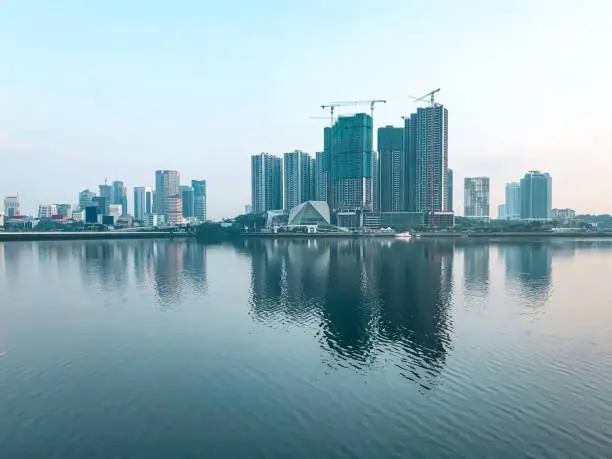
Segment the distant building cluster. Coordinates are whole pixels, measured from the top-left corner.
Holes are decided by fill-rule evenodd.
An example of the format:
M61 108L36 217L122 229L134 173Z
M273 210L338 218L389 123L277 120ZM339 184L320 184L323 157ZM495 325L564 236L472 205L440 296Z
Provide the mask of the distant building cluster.
M507 220L536 221L550 221L555 219L552 207L552 179L549 174L538 171L528 171L519 182L515 182L507 183L505 189L505 202L499 206L498 213L498 219Z
M206 221L206 180L192 180L191 185L181 186L179 172L172 170L158 170L155 174L155 189L149 186L136 186L133 190L133 211L130 215L128 208L128 188L121 180L99 185L98 192L88 189L81 190L78 194L78 203L74 205L68 204L40 204L36 216L25 216L21 214L19 195L5 197L1 223L6 228L20 230L32 229L42 222L50 221L58 224L65 223L79 223L85 225L102 225L125 228L134 226L145 227L172 226L186 224L196 224Z
M259 214L273 211L277 214L290 214L293 209L306 202L325 202L330 210L330 221L339 227L354 228L379 228L389 223L399 226L414 227L424 225L444 227L454 225L454 213L452 207L452 171L448 167L448 111L442 104L436 104L431 107L419 108L416 113L404 118L404 126L386 126L378 129L377 152L373 147L373 125L371 116L364 113L339 117L331 127L323 128L323 150L312 156L300 150L286 153L281 157L268 153L262 153L251 156L251 205L244 210Z

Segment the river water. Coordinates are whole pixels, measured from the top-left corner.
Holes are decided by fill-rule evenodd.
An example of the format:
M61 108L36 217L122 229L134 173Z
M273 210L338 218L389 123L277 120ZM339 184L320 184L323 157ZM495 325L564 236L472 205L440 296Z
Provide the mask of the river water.
M611 458L612 451L612 241L540 240L521 242L251 240L235 245L210 246L173 240L0 243L0 457L10 459L191 458Z

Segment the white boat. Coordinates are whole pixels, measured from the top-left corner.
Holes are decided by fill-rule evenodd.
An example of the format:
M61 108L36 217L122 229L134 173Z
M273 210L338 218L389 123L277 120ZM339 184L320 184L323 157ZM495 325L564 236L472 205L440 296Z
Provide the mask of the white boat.
M412 234L409 232L403 232L401 233L395 233L394 237L395 236L397 238L408 239L412 238Z

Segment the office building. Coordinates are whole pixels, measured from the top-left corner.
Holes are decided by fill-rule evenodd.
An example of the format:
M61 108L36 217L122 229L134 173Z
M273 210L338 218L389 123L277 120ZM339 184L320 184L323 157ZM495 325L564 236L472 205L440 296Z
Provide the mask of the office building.
M563 223L569 223L575 221L576 215L575 210L571 209L552 209L551 214L551 218L556 221Z
M178 171L172 170L156 170L155 207L154 214L163 215L166 219L166 221L169 221L168 216L169 207L168 206L168 200L170 196L175 196L179 195L180 177Z
M317 152L315 156L313 171L314 191L314 199L320 201L328 201L328 175L326 163L327 163L327 152Z
M417 171L417 113L414 113L404 118L404 153L402 173L402 184L404 199L403 207L406 212L417 212L418 185L417 180L418 176Z
M182 203L182 217L185 219L191 219L195 217L195 202L194 189L190 186L180 186L180 192Z
M109 205L105 197L97 196L95 196L92 200L91 206L97 206L98 210L98 215L101 215L102 217L110 215Z
M99 208L97 205L90 205L85 208L85 222L90 224L94 224L98 222Z
M251 157L251 183L252 207L254 213L262 213L271 210L278 210L283 208L282 159L267 153L262 153Z
M464 180L464 217L474 218L489 219L490 215L490 200L489 177L466 177Z
M20 215L20 202L18 194L17 196L7 196L4 200L4 210L5 216L9 218Z
M378 129L377 145L378 151L378 171L374 171L373 177L377 179L378 185L374 187L377 195L375 202L374 209L383 212L398 212L404 209L404 199L403 179L402 175L403 169L404 143L404 129L400 127L386 126Z
M105 183L104 185L99 185L99 196L105 199L105 209L102 210L102 215L109 215L109 208L110 204L114 203L113 186Z
M71 219L75 221L84 221L85 219L85 211L83 210L73 210L71 214Z
M178 225L183 222L182 213L182 198L180 194L175 194L177 195L169 196L166 201L167 203L167 221L168 225Z
M43 219L50 219L52 216L57 214L57 210L55 205L47 204L49 205L39 205L38 210L38 218Z
M302 151L296 150L295 151L284 154L283 162L284 184L284 208L287 212L298 205L311 199L311 160L310 155Z
M194 191L194 215L197 221L202 222L206 221L207 217L207 195L206 180L192 180L192 187Z
M113 218L113 223L117 221L117 219L121 217L123 214L123 210L121 204L112 204L110 205L109 206L109 216Z
M68 204L55 204L56 210L56 215L70 219L72 216L72 205Z
M416 153L417 211L428 213L447 211L447 202L448 142L448 110L442 105L437 103L434 107L418 108L416 119ZM409 123L412 124L412 116ZM435 216L433 224L435 225Z
M122 181L113 181L112 184L112 199L111 204L118 205L122 206L122 216L127 216L127 212L128 208L127 207L128 203L127 196L127 188Z
M361 112L353 116L340 116L334 124L331 130L331 149L332 153L331 164L333 187L332 208L344 213L371 207L373 199L372 186L372 118L368 115Z
M84 210L88 207L92 205L93 199L96 195L96 193L87 189L86 189L79 192L79 208L80 210Z
M151 187L142 186L144 187L134 187L134 220L144 221L145 216L153 213L153 192Z
M502 204L498 205L498 214L497 219L502 220L506 220L507 218L506 210L506 206L505 204Z
M519 220L521 217L521 184L518 182L513 182L505 184L505 219L512 220Z
M447 197L446 201L447 207L446 211L453 211L453 170L448 168L447 173Z
M539 171L529 171L520 182L521 210L521 219L526 220L546 221L551 219L552 213L552 179L548 173L542 173Z

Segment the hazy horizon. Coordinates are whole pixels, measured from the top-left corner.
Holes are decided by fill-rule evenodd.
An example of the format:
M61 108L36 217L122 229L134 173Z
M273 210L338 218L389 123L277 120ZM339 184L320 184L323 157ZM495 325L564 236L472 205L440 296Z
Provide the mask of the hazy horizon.
M491 216L497 216L497 205L503 202L504 183L518 180L528 169L549 172L553 180L553 207L570 207L581 213L611 213L612 127L606 112L612 100L612 64L606 44L612 42L612 31L608 25L612 4L604 1L571 2L519 1L509 4L439 1L428 2L322 1L294 4L278 1L234 2L212 5L194 0L169 3L110 1L79 6L69 1L55 2L0 0L0 54L4 68L0 73L0 198L20 193L23 213L35 213L38 204L77 202L79 189L96 189L105 179L125 181L131 207L134 186L154 186L155 169L178 169L183 185L195 179L207 179L208 215L213 219L241 213L250 201L250 155L263 151L278 154L298 149L313 153L322 150L324 121L309 118L328 115L319 106L332 100L387 99L375 109L375 127L401 124L401 117L417 109L408 95L418 96L439 87L438 101L449 109L449 165L454 171L454 203L459 215L463 210L463 177L489 175L491 179ZM365 107L349 107L340 114L367 111Z

